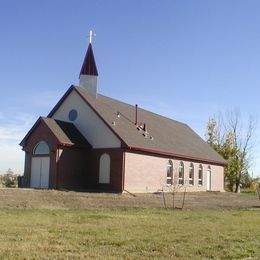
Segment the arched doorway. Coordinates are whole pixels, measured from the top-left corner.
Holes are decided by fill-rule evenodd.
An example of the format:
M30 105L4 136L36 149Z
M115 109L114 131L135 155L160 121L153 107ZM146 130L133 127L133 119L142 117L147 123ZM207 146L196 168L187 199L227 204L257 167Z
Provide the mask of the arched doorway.
M49 181L50 161L50 151L48 146L46 142L42 141L38 142L40 143L37 143L33 150L33 155L31 165L31 172L30 187L33 188L49 188Z

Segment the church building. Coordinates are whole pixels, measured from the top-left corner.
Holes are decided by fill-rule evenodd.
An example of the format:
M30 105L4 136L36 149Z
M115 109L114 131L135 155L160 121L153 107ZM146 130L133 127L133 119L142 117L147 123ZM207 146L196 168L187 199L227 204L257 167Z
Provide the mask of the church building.
M122 192L126 191L134 193L141 192L153 192L174 187L188 191L224 191L224 167L227 162L186 124L179 122L140 108L136 105L130 105L98 93L97 88L98 72L93 52L91 40L80 72L79 85L70 87L46 117L40 117L32 127L20 144L25 153L25 167L23 181L23 187L51 189L61 189L95 191Z

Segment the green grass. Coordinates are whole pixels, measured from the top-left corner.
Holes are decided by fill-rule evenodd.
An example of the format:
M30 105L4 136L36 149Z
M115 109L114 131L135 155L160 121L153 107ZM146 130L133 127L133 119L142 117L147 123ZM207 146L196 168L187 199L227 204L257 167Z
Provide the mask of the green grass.
M115 259L119 258L132 259L145 259L149 258L158 259L178 258L183 259L241 259L246 258L259 259L260 253L260 210L207 211L199 212L156 209L114 209L92 210L68 210L10 209L0 209L0 259L84 259L88 258L105 259Z
M241 194L247 194L254 195L257 193L249 188L244 188L242 189L241 190Z

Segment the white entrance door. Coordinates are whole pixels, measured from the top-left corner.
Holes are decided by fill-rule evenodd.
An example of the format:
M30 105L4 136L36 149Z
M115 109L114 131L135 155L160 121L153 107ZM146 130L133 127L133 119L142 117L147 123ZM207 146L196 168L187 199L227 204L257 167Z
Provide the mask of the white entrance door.
M207 170L207 190L210 191L211 189L211 171L209 170Z
M34 157L32 158L31 171L31 181L30 186L33 188L48 188L49 186L49 174L50 162L50 158L48 157Z

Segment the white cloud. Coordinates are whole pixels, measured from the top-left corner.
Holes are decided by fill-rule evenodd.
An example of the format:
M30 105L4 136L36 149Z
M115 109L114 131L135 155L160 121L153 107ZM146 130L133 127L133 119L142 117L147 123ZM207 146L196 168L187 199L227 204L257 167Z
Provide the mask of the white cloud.
M1 145L0 152L0 174L4 174L7 170L9 168L10 168L16 173L21 174L23 173L24 165L24 152L22 151L20 146L16 142L14 143L4 143L0 140L0 147Z
M3 174L9 167L15 172L20 174L23 173L24 161L24 153L19 145L20 142L32 126L36 119L34 116L28 114L22 113L18 113L12 118L3 115L3 113L0 113L0 174Z

